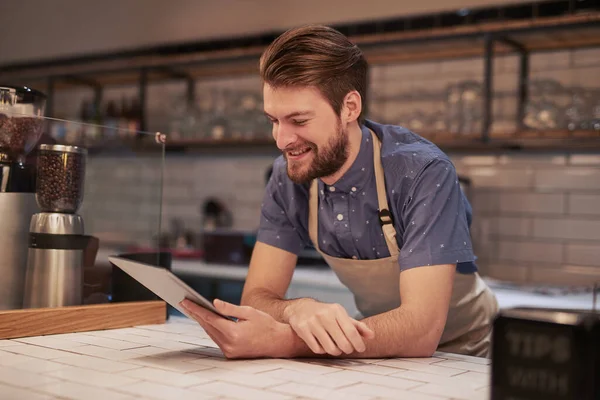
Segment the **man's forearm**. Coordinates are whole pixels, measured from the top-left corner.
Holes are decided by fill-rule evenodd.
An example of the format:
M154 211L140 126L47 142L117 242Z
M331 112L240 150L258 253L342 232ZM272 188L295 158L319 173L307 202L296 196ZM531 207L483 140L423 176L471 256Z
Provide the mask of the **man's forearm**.
M361 320L375 332L375 337L369 340L365 339L366 351L359 353L343 354L336 358L373 358L396 357L428 357L434 352L437 346L441 332L435 332L428 328L430 324L422 323L418 315L409 309L400 308ZM282 333L282 348L280 357L284 358L307 357L335 357L328 355L321 355L313 353L303 340L291 328Z
M255 289L242 297L241 305L247 305L267 313L279 322L288 323L288 320L285 311L287 307L301 301L314 301L311 299L306 298L292 299L284 299L265 289Z

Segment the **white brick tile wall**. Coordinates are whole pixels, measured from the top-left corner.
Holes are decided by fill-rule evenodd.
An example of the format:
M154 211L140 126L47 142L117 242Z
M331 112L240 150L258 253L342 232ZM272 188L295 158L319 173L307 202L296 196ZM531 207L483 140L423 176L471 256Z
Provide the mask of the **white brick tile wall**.
M560 52L542 53L533 53L530 57L530 70L535 77L539 71L549 71L558 70L563 71L569 69L571 62L571 51L558 51Z
M565 195L561 194L557 194L507 193L500 193L500 211L505 213L554 214L562 214L565 210Z
M595 283L600 283L600 273L598 267L572 266L567 265L560 268L531 268L531 280L536 282L562 286L567 285L590 287Z
M536 269L525 261L526 268L499 261L508 251L507 243L515 243L523 238L524 244L513 257L525 260L539 259L539 247L529 245L541 240L566 245L566 258L562 268L553 269L558 275L570 265L595 266L593 248L600 245L598 222L600 209L600 154L527 154L513 153L490 155L473 153L466 155L451 154L459 172L471 178L473 185L470 197L474 209L473 232L481 269L497 275L522 281L530 279L529 269ZM189 227L196 229L202 223L198 208L207 197L216 196L234 211L234 229L254 230L257 226L264 187L264 172L278 154L275 150L261 154L167 154L165 175L163 228L167 228L171 217L184 217ZM86 227L94 231L115 231L124 237L141 237L148 241L156 234L158 206L158 180L159 154L144 155L136 154L129 157L92 156L88 161L88 181L82 213L86 221ZM393 95L425 92L439 94L439 101L403 101L378 107L376 111L396 121L404 114L418 110L429 112L443 107L446 85L468 79L483 80L483 63L481 59L467 59L371 67L372 93L379 95ZM531 79L555 79L564 85L580 84L586 87L600 87L600 52L596 49L583 49L570 52L536 53L531 57ZM515 129L518 55L496 57L494 64L494 130L511 132ZM150 85L147 114L154 129L162 129L168 122L160 101L165 95L178 97L183 86L179 81L161 85ZM57 109L68 118L76 117L81 98L93 96L90 90L57 92ZM251 76L238 79L216 79L197 83L198 93L204 93L210 88L237 86L260 91L260 80ZM135 96L136 88L117 88L107 94L119 100L124 92ZM564 213L569 215L559 219L551 219ZM117 188L115 182L123 182L125 186ZM574 275L566 272L565 279Z
M490 233L496 236L513 236L526 237L531 235L532 227L532 219L521 217L497 217L492 220Z
M569 163L572 165L600 165L600 155L580 154L574 154L569 157Z
M535 177L535 187L541 190L549 189L572 190L580 190L584 191L595 190L600 190L600 168L583 167L579 168L575 167L567 167L559 170L537 170Z
M584 265L591 266L600 267L600 243L592 245L572 244L567 245L566 250L566 262L570 264L577 265Z
M521 241L517 242L501 241L499 244L498 259L501 260L526 261L544 263L558 263L562 262L563 256L563 246L558 243L545 243L527 242Z
M578 215L587 215L600 216L600 193L596 194L570 194L568 200L568 210L569 214Z
M470 79L481 80L483 76L484 66L483 59L479 58L474 59L454 60L444 61L440 62L440 73L444 75L459 76L465 76Z
M528 169L501 169L493 167L482 167L480 168L472 169L470 178L474 187L479 188L529 188L532 184L534 175L532 170Z
M560 167L567 164L567 157L560 155L547 155L513 154L509 155L505 155L499 156L498 163L502 165L506 165L507 167L522 166L532 166L537 169L544 168L552 168L552 166Z
M570 240L591 240L600 241L600 220L559 219L548 219L534 218L533 230L534 236L538 238L548 238Z
M575 67L584 66L596 66L600 65L600 51L597 49L581 49L573 51L573 63Z

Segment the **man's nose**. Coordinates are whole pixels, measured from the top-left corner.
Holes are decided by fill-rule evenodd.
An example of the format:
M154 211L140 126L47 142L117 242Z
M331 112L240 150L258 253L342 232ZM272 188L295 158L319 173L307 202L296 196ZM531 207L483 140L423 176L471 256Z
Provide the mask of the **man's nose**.
M283 150L292 144L297 140L297 136L294 132L293 127L289 126L286 126L286 124L280 124L275 127L275 136L277 147L281 150Z

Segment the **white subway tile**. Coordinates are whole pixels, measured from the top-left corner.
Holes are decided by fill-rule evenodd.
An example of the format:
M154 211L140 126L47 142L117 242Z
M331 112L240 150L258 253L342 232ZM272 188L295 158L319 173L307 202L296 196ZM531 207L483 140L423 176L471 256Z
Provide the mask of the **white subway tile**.
M0 366L0 384L3 383L9 385L21 387L25 388L41 386L59 381L55 378L27 371L14 369L12 367Z
M78 338L78 342L114 350L124 350L133 348L141 346L135 343L130 342L123 340L88 335Z
M435 364L435 365L466 371L464 370L478 372L488 374L491 372L491 366L489 365L479 364L470 362L450 360L446 360Z
M562 286L580 286L591 287L596 282L600 282L600 267L576 266L567 265L560 268L531 268L531 282Z
M481 81L483 77L484 66L483 59L479 58L473 58L475 59L458 60L454 60L442 61L440 64L440 72L442 75L455 74L459 74L467 75L476 80Z
M191 388L196 392L201 392L205 394L211 393L219 396L223 396L229 398L248 400L283 400L292 399L292 396L281 393L275 393L273 389L267 392L268 391L259 390L227 382L214 382ZM311 389L307 387L307 392L310 392Z
M37 358L50 360L72 355L72 353L66 351L58 350L37 346L33 346L25 344L22 344L3 348L3 351L24 355Z
M305 398L320 400L351 400L349 399L363 400L375 398L375 396L368 396L357 394L351 394L346 392L342 392L338 389L333 389L315 386L305 383L300 383L292 382L271 388L271 391L275 392L279 392L289 396L289 398L301 396ZM230 396L231 394L222 392L222 394ZM256 400L261 400L261 397L257 397ZM239 399L243 397L235 397Z
M496 217L498 218L493 218L490 224L490 233L501 236L517 236L526 237L531 235L532 227L532 221L530 218L522 217Z
M569 244L566 246L567 252L567 258L566 262L570 264L577 265L584 265L591 266L600 267L600 242L593 245Z
M68 381L88 385L100 387L117 387L136 383L139 379L134 379L123 376L120 374L113 374L76 367L69 367L49 372L44 375L53 377L63 381Z
M572 84L574 85L581 86L587 89L595 89L600 88L600 81L598 77L600 70L600 68L596 67L582 67L570 71L572 76Z
M392 399L396 399L400 398L398 392L398 390L393 388L366 383L360 383L350 387L339 389L340 394L351 394L367 396L371 396L379 398Z
M90 369L103 372L115 373L140 367L136 365L127 363L108 360L82 355L71 355L66 357L58 358L53 361L72 366Z
M433 384L426 384L413 389L413 391L421 393L429 394L439 396L449 396L454 399L469 400L488 400L489 396L486 392L471 390L467 388L441 385Z
M526 265L517 265L513 262L507 263L503 263L496 262L486 265L485 271L486 271L485 275L498 280L516 282L527 282L529 279L529 267Z
M463 156L460 160L460 162L468 166L489 166L497 164L497 156Z
M465 370L460 370L453 368L446 368L442 366L443 360L434 364L428 364L416 363L411 361L407 361L402 359L392 359L390 360L385 360L377 364L379 365L383 365L395 368L398 368L406 370L423 372L433 374L450 377L451 376L458 375ZM393 372L397 373L398 371Z
M130 353L125 351L108 349L106 348L93 345L85 345L74 349L73 348L72 352L79 354L101 358L115 361L132 359L140 356L134 353Z
M175 359L169 359L164 357L154 356L147 356L144 357L126 360L127 363L137 366L150 367L175 372L186 373L199 371L210 368L210 366L194 363L198 360L183 361Z
M424 63L405 63L388 65L384 67L381 67L384 72L386 81L397 80L395 79L406 80L407 77L412 77L436 75L439 70L439 63L426 62Z
M452 377L448 377L439 375L422 372L412 371L402 371L393 375L406 379L413 380L424 383L430 383L447 386L458 387L463 387L473 391L489 385L489 378L484 382L469 378L463 377L464 373ZM482 375L487 377L485 374L480 374Z
M119 393L109 389L89 387L90 386L69 382L59 382L53 384L47 385L39 388L38 390L63 398L75 400L83 399L90 400L104 400L108 399L115 400L130 400L135 398L130 395Z
M475 188L472 195L470 200L473 210L473 212L477 215L484 213L495 213L499 211L500 204L499 201L499 193L496 191L483 190L479 190Z
M600 194L569 194L568 205L569 210L569 214L578 215L595 215L600 216Z
M500 211L503 212L528 213L537 214L537 213L548 214L562 214L565 210L565 196L562 194L548 194L526 193L500 193Z
M219 368L242 372L249 373L258 373L273 370L281 367L280 365L268 363L245 362L244 360L234 360L214 358L204 358L196 360L190 362L195 365L213 368Z
M530 169L504 169L492 167L478 167L471 170L470 178L472 179L472 185L476 188L527 188L532 185L533 177L533 171Z
M277 369L270 371L264 372L254 375L259 379L263 377L280 381L289 381L301 383L309 382L313 385L334 389L351 385L352 385L360 381L353 379L348 379L337 377L338 372L324 375L317 375L286 369Z
M27 359L29 360L23 360L12 365L11 367L16 369L23 370L34 373L38 373L42 374L66 368L69 368L69 366L51 361L32 358ZM3 357L0 355L0 359Z
M600 168L570 167L559 170L540 170L536 171L535 182L535 187L539 189L559 189L563 190L567 189L576 190L574 189L587 190L600 190Z
M177 387L187 387L197 385L205 382L205 380L193 374L189 373L185 374L168 371L163 369L145 367L137 369L124 371L119 375L140 380L148 381Z
M373 384L404 390L410 389L420 385L420 383L395 376L386 376L354 371L348 370L337 372L323 376L334 379L341 379L349 381ZM401 371L400 369L394 369L394 374L395 374Z
M146 398L165 400L170 400L174 399L181 400L195 400L212 399L217 397L211 394L165 385L152 382L141 382L121 387L114 389L130 395Z
M548 167L548 168L564 166L567 162L567 157L560 155L543 155L521 154L512 154L510 155L503 155L499 156L499 164L510 166L522 165L525 166Z
M40 359L27 356L20 354L12 353L5 351L0 351L0 366L10 366L34 360L38 360Z
M15 339L14 342L17 343L25 343L43 347L69 351L71 349L83 346L81 343L77 343L70 340L55 338L52 336L38 336L36 337L31 337Z
M501 260L524 261L547 263L560 263L563 259L563 245L559 243L549 243L529 242L521 241L517 242L507 241L500 241L499 244L498 259Z
M600 50L596 48L590 49L581 49L573 50L572 55L573 53L573 60L575 66L591 66L600 67Z
M384 364L385 362L377 363L381 365L373 364L356 364L358 365L344 367L345 369L358 372L362 372L371 374L384 375L390 375L396 372L398 367L393 367Z
M569 163L572 165L600 165L600 155L580 154L574 154L569 157Z
M53 395L34 392L30 389L26 389L3 385L0 384L0 398L8 400L13 399L41 400L54 400L55 398Z
M530 70L533 72L553 70L566 70L570 68L571 57L570 51L558 51L560 52L537 53L531 54L530 59Z
M536 238L547 238L569 240L596 240L600 241L600 220L558 219L546 219L534 218L533 233Z

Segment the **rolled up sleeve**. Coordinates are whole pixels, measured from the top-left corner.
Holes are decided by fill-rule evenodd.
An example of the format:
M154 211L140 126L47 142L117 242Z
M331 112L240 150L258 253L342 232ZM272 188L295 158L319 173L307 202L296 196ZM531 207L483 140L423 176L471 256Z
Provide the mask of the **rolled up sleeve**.
M463 263L475 260L472 248L468 222L466 212L466 207L456 171L452 163L447 160L435 159L424 167L411 186L408 199L403 206L402 221L404 228L404 238L399 259L400 269L404 270L420 266Z

